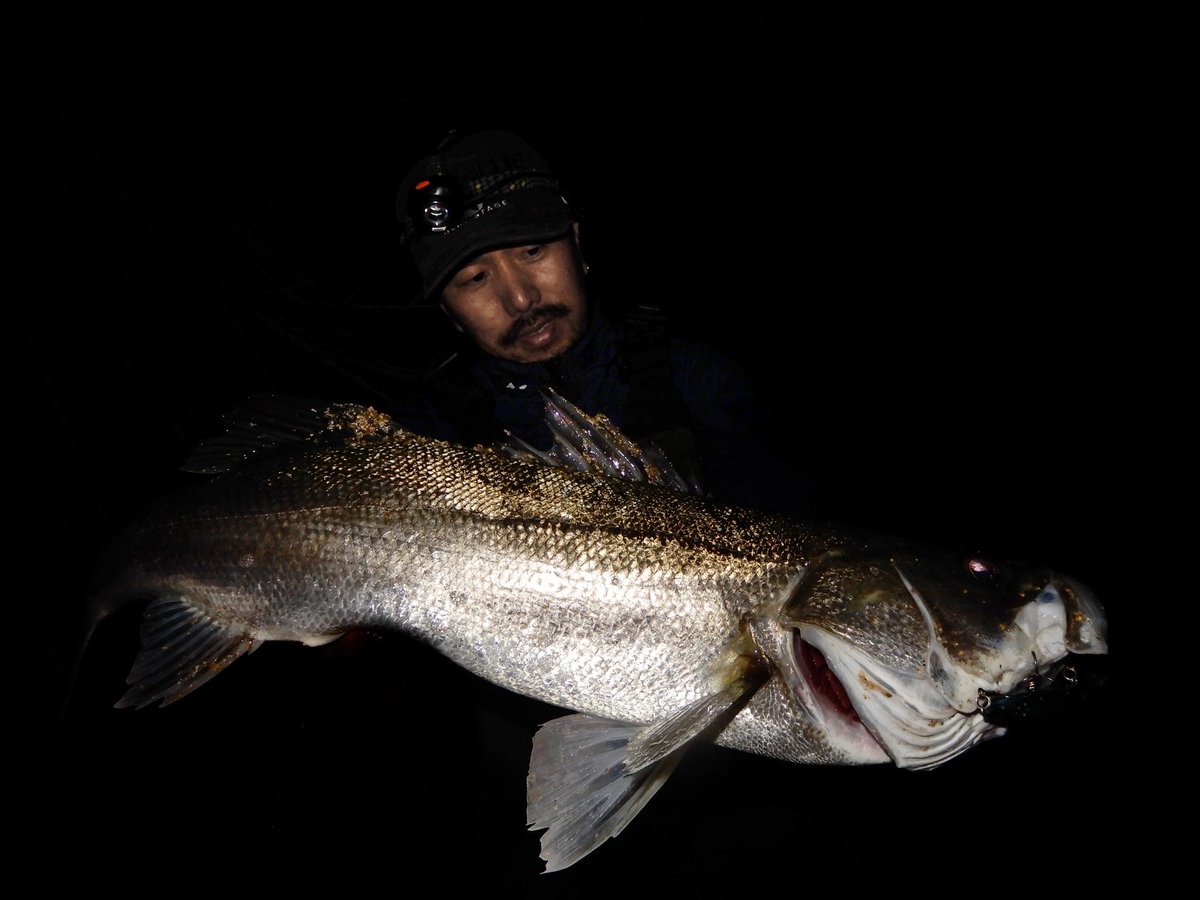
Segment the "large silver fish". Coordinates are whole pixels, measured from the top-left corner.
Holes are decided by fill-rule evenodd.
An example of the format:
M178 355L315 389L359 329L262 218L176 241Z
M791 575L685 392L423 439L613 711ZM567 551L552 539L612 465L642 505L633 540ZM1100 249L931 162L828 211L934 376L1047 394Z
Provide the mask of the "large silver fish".
M371 409L346 404L295 412L251 407L231 418L228 435L201 448L188 465L213 477L150 510L114 549L115 574L99 602L148 596L141 642L120 707L173 703L267 640L326 643L355 628L395 629L410 634L486 680L577 713L548 722L535 736L527 786L527 824L539 830L547 872L570 866L625 827L669 776L690 744L701 740L797 763L854 765L891 762L902 768L934 768L1004 730L1003 721L1071 679L1078 656L1106 653L1104 613L1087 588L1066 575L982 558L967 558L887 537L859 535L714 503L684 490L668 466L630 443L606 422L551 397L547 410L560 441L552 458L521 450L458 446L416 436Z

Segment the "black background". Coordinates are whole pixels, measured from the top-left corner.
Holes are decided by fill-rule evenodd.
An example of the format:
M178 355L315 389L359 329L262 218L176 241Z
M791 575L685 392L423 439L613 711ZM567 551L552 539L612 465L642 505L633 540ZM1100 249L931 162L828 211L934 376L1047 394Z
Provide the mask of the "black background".
M1115 696L1074 718L988 744L932 773L796 767L713 748L698 748L626 833L565 874L538 877L537 837L522 828L529 735L556 711L485 684L405 639L375 635L317 650L273 643L183 702L162 710L111 710L136 649L136 614L101 627L65 712L59 694L71 657L67 618L80 604L95 551L125 516L184 477L176 470L192 444L221 430L220 415L251 394L270 390L376 403L447 352L449 332L436 313L405 304L414 287L396 243L393 196L404 170L452 126L499 125L521 131L548 157L585 211L584 251L607 294L661 302L682 328L727 346L758 376L798 463L825 487L828 513L845 522L1050 563L1091 584L1111 612L1116 650L1132 578L1126 533L1113 510L1113 479L1131 477L1113 404L1127 373L1110 349L1123 327L1098 299L1121 291L1118 240L1132 106L1127 79L1132 40L1118 21L985 16L957 20L774 13L753 4L699 4L676 16L620 4L430 13L303 13L247 3L237 12L97 14L16 22L6 35L4 201L10 227L4 266L7 408L4 490L17 532L8 549L22 580L12 601L31 612L35 813L26 836L85 854L97 878L121 881L151 857L180 861L192 877L219 876L234 858L264 881L305 886L324 876L409 891L428 875L443 889L587 896L665 887L804 888L813 861L863 887L1006 874L1036 855L1067 885L1084 859L1103 858L1112 834Z

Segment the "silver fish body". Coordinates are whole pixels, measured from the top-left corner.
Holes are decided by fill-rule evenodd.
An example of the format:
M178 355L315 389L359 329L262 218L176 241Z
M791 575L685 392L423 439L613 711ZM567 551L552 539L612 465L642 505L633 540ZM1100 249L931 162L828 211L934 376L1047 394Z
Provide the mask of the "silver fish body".
M265 641L287 640L319 645L357 628L393 629L411 634L483 679L577 713L547 724L536 736L528 787L530 825L547 830L542 843L549 870L571 865L626 825L668 776L689 744L697 738L797 763L936 766L1003 730L982 716L980 697L1001 694L1069 655L1105 653L1103 612L1084 586L1064 576L947 554L889 538L858 535L710 502L670 487L425 439L361 408L341 407L330 419L330 434L237 465L149 512L117 548L113 595L149 597L141 649L119 707L174 702ZM575 415L569 440L591 455L607 424Z

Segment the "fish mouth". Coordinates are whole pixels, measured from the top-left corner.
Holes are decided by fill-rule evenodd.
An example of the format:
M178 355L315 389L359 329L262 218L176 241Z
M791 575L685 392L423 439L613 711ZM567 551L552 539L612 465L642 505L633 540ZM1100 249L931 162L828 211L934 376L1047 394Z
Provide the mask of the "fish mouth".
M999 638L981 644L970 654L952 652L943 642L927 600L898 564L896 569L928 631L923 663L916 665L891 665L874 656L868 647L814 623L795 623L792 658L806 688L801 696L833 736L861 741L861 732L867 732L899 768L926 769L939 766L978 743L1005 734L1006 718L1023 717L1028 698L1015 698L1000 715L981 713L989 704L1020 692L1026 684L1056 680L1060 660L1079 660L1078 654L1106 654L1103 613L1083 585L1061 575L1052 575L1035 597L1016 611L1011 624Z
M974 714L966 714L954 707L925 672L904 672L888 668L863 650L828 631L811 625L795 629L797 665L807 667L827 728L831 717L836 715L868 734L889 760L901 768L924 769L937 767L983 740L1003 735L1005 730ZM814 668L809 661L819 657L823 665Z

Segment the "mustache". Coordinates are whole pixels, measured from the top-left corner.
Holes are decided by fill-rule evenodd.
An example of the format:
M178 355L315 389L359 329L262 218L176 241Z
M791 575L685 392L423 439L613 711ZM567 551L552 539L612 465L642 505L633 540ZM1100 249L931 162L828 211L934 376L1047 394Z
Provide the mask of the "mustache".
M538 307L535 311L516 320L499 340L500 346L509 347L517 343L522 336L536 330L548 321L565 317L570 314L566 306L559 304L552 303L547 305Z

